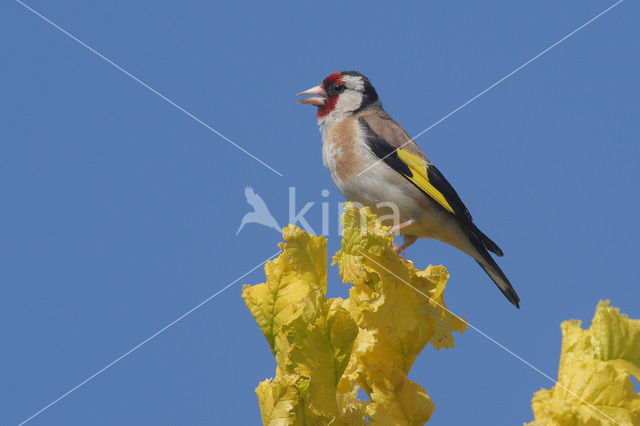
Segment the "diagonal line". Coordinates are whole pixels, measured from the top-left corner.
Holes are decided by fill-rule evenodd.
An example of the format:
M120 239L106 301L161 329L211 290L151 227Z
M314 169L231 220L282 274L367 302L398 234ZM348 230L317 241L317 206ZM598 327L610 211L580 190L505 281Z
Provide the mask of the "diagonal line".
M358 173L358 176L366 172L377 164L396 152L397 150L402 148L433 128L462 109L506 80L531 63L557 46L575 34L589 25L624 1L625 0L620 0L615 3L594 17L559 40L539 53L535 56L518 67L514 70L497 81L461 105L456 108L434 123L400 146L396 148L390 153L378 160L362 171Z
M142 341L132 348L75 386L54 400L32 415L21 422L18 426L21 426L28 422L51 407L105 371L138 349L171 327L204 305L254 271L262 266L281 253L277 252L248 271L189 310L147 338Z
M396 278L413 289L413 290L422 295L432 303L464 322L472 329L514 357L540 374L558 386L598 412L616 424L621 425L617 421L593 405L586 401L578 395L564 386L547 374L542 371L526 360L469 322L451 311L446 307L440 304L429 296L406 281L373 259L362 251L359 249L359 253Z
M256 156L251 153L241 146L237 144L221 133L170 99L111 60L70 33L53 22L20 0L15 1L24 7L84 47L138 83L161 98L165 101L185 114L232 145L264 166L281 177L284 175Z

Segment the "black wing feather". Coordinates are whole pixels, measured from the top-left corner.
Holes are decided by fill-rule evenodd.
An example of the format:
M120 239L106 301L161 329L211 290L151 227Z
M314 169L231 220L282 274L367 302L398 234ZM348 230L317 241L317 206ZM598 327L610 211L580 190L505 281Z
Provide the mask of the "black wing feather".
M439 170L433 164L427 165L427 176L430 183L434 187L443 195L453 210L455 216L461 223L465 231L480 240L485 247L499 256L503 256L502 250L473 223L471 215L461 199L453 187ZM406 178L410 182L424 193L427 197L432 198L413 182L409 178L414 175L407 164L401 160L397 154L397 149L381 136L373 131L369 125L364 120L360 119L359 121L366 133L366 140L369 147L374 154L394 170ZM443 208L443 211L447 214L451 213Z
M503 252L500 247L481 231L473 222L472 216L452 186L437 168L436 166L430 165L427 170L427 175L431 184L439 191L443 194L453 209L456 216L468 230L476 234L480 240L485 245L487 249L499 256L503 256Z

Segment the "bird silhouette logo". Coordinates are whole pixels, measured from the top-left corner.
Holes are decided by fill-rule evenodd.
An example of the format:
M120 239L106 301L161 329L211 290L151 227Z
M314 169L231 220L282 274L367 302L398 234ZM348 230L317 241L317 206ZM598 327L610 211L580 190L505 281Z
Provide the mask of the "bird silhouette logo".
M263 199L254 191L252 187L245 187L245 196L248 204L253 207L253 211L245 214L241 221L241 223L236 233L236 237L247 223L257 223L275 230L282 233L282 229L278 224L276 220L271 213Z

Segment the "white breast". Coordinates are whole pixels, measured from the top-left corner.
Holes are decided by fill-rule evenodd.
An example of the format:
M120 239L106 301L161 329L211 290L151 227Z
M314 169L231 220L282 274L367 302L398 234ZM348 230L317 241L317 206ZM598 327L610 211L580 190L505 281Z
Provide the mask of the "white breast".
M421 207L416 200L422 200L423 196L399 174L389 167L371 152L364 138L364 132L356 120L345 120L332 126L323 128L323 161L337 187L347 200L371 207L375 212L381 203L392 203L396 205L403 221L420 215ZM383 214L390 214L389 209Z

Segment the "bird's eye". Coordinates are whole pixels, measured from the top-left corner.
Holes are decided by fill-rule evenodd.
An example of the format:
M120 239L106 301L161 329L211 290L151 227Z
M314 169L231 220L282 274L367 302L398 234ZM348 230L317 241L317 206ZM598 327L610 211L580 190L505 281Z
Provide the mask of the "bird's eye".
M345 90L345 86L342 84L336 84L333 89L335 93L340 93L344 91Z

